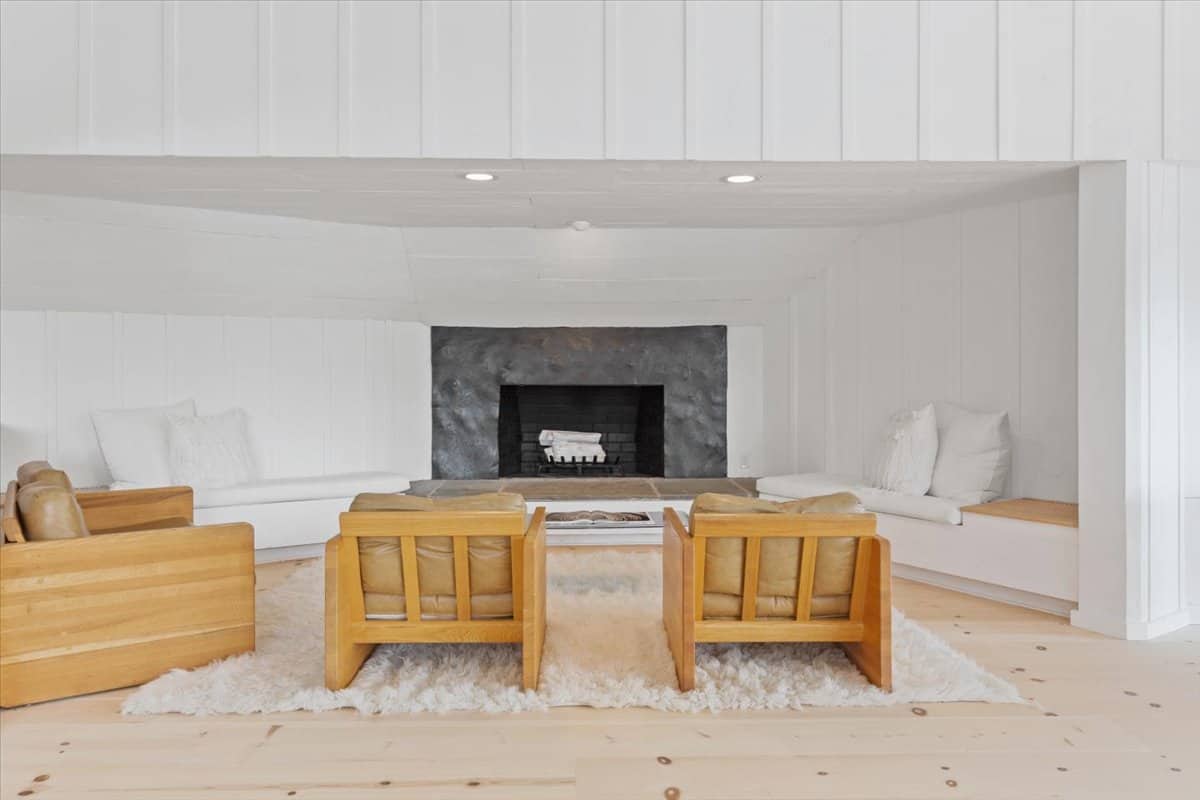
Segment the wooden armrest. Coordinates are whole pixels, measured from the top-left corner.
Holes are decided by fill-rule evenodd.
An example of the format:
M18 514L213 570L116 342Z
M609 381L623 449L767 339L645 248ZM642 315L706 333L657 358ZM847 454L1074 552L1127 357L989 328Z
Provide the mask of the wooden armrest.
M88 528L99 531L123 529L169 519L183 519L190 523L193 519L193 490L186 486L109 491L77 492L76 497L83 511Z

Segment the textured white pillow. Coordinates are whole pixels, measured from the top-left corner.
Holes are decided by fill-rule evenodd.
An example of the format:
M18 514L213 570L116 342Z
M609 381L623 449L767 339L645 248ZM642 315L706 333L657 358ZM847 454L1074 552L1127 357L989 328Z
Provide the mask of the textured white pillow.
M196 415L194 400L189 399L169 406L92 411L92 419L102 454L113 480L113 484L126 488L170 485L171 479L167 440L167 416L183 417Z
M938 410L940 444L936 464L933 473L930 493L936 496L961 500L966 504L984 503L999 497L1003 491L1010 468L1012 445L1007 412L975 412L949 403Z
M235 408L212 416L170 417L168 421L169 432L168 437L172 478L175 483L198 488L221 488L253 482L258 476L249 442L247 418L243 409Z
M928 493L938 451L938 431L935 412L931 403L918 409L897 413L890 418L876 458L867 476L869 483L878 488L909 495L921 496Z

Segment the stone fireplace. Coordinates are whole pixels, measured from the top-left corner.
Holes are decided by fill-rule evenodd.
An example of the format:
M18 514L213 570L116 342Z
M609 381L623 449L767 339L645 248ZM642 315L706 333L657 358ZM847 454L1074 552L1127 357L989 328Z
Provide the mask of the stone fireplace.
M605 450L620 455L623 473L675 477L725 477L727 468L726 423L727 364L726 327L720 326L621 328L489 328L436 326L431 329L433 478L480 479L536 474L537 434L542 428L590 430L602 433Z

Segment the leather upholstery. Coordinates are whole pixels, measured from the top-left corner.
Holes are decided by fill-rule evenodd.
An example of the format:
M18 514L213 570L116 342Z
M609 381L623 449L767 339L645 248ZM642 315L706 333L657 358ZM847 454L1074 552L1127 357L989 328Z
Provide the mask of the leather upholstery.
M789 618L795 616L797 587L800 568L801 538L762 538L756 616L767 618ZM745 538L713 537L706 543L703 610L705 619L740 619L744 566ZM857 539L853 537L822 538L818 549L811 618L844 618L848 613L857 549ZM842 493L778 503L768 500L707 493L697 496L692 506L692 513L756 513L779 514L816 513L854 513L863 511L858 499L853 493Z
M511 544L509 537L470 537L468 547L472 618L510 618L513 612ZM364 537L359 540L360 564L366 614L370 616L394 616L406 614L400 538L395 537ZM419 537L417 543L418 581L421 593L422 618L455 619L456 607L452 537ZM524 516L525 502L522 496L508 492L449 498L431 498L406 495L359 494L353 502L349 511L442 512L465 511L507 511Z
M17 503L24 535L28 541L40 541L86 537L89 533L82 511L68 482L67 488L58 483L34 481L21 486L17 494Z
M67 488L72 488L64 472L55 469L46 461L41 460L27 462L18 467L17 474L17 482L19 487L42 480L63 485ZM53 476L46 475L53 472Z

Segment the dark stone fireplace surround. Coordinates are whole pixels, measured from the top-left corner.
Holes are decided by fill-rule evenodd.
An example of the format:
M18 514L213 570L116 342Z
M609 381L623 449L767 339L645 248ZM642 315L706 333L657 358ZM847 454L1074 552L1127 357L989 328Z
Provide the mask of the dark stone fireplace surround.
M725 477L727 468L726 443L727 346L725 326L541 328L491 328L434 326L431 331L433 477L447 479L489 479L500 475L499 418L502 386L663 386L663 474L667 477Z

